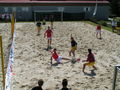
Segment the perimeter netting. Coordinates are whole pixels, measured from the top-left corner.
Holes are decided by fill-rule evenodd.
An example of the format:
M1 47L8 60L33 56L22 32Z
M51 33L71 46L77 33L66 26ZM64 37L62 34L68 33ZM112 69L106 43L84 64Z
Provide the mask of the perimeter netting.
M116 84L116 89L114 90L120 90L120 67L117 67L117 71Z
M118 66L115 66L114 74L114 78L112 79L114 79L113 84L113 89L111 90L120 90L120 65L116 65Z
M50 16L53 15L55 20L56 21L60 21L61 19L61 13L57 11L51 10L52 11L48 10L44 10L46 11L35 11L34 14L34 19L35 23L37 21L42 21L44 18L46 21L50 21Z

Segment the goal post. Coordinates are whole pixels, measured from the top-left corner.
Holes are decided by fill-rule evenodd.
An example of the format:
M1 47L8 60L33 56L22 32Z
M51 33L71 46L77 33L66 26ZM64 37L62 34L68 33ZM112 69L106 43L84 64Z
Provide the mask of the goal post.
M113 85L112 90L116 90L117 84L117 79L119 75L117 74L120 73L120 72L117 71L120 71L120 65L116 65L114 68L114 72L113 81Z
M5 76L4 63L4 58L3 49L2 40L2 36L0 36L0 51L1 57L0 55L1 59L1 71L3 72L0 72L1 73L2 81L2 85L1 86L3 87L0 87L4 90L5 88Z
M11 18L11 34L13 40L14 31L15 25L15 12L13 12Z

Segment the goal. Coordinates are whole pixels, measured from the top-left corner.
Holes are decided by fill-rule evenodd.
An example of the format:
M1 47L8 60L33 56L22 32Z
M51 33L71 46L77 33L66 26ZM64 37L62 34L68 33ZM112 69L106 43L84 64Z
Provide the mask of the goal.
M46 19L46 21L49 21L49 18L52 14L54 17L55 21L59 21L61 18L61 13L59 11L55 10L40 10L38 11L34 11L34 19L35 23L37 21L43 21L41 20Z
M116 65L115 67L113 80L113 89L111 90L120 90L120 65Z

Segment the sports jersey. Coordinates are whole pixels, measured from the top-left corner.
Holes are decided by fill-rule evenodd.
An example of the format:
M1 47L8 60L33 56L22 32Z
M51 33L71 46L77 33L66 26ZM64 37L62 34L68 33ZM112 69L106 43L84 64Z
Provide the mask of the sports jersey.
M52 56L55 60L57 60L59 56L58 55L55 51L54 53L53 51Z
M52 37L52 33L53 33L51 29L50 29L46 30L45 34L46 33L48 38L51 37Z
M73 47L77 45L76 41L74 40L71 41L71 46Z
M93 54L91 53L89 54L88 55L87 61L90 62L95 62L95 59Z
M97 30L101 30L101 26L99 24L96 29Z
M41 23L39 22L37 22L36 26L40 27L41 25Z

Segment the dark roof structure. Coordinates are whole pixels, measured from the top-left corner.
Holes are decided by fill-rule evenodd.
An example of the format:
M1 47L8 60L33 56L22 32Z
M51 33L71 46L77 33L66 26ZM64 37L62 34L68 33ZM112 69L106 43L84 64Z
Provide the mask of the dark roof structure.
M45 4L50 5L67 5L65 4L69 5L73 5L74 3L74 5L87 4L93 4L97 3L102 5L103 3L104 5L110 3L106 0L0 0L0 5L8 5L6 4L11 5L47 5Z

